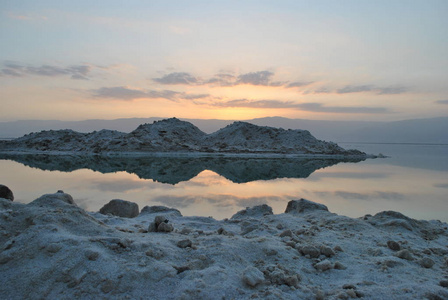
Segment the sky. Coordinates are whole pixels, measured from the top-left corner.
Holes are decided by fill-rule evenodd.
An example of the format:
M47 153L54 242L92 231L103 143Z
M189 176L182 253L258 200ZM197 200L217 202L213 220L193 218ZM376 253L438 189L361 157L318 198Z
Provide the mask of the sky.
M292 118L324 120L356 120L387 121L448 116L448 1L444 0L338 0L303 1L299 0L153 1L84 1L45 1L0 0L0 121L28 120L75 120L144 117L167 117L240 120L273 116Z

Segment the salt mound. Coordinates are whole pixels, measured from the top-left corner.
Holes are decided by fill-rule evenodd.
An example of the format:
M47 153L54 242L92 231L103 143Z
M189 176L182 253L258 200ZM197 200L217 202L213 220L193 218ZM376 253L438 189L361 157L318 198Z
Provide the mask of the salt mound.
M355 150L345 150L334 143L318 140L305 130L286 130L278 128L257 126L246 122L236 122L214 133L207 135L191 123L172 118L155 122L151 124L144 124L128 134L110 130L103 130L91 133L81 133L70 130L44 131L37 133L33 133L11 141L1 141L0 148L1 152L53 152L94 154L123 153L154 153L163 152L186 153L192 152L209 153L228 153L239 154L243 153L260 154L300 154L367 157L365 153Z

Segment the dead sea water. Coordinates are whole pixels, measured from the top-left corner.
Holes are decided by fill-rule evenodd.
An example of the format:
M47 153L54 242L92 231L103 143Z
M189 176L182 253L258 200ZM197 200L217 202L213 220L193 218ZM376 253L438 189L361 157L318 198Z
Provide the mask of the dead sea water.
M44 194L63 190L73 196L77 204L88 211L97 211L112 199L122 199L138 203L140 208L146 205L163 205L177 208L185 215L211 216L217 219L227 218L245 207L266 203L273 207L274 213L282 213L288 200L304 198L327 205L330 211L352 217L358 217L387 210L399 211L410 217L418 219L437 219L448 222L448 145L398 144L374 144L338 143L345 148L354 148L373 154L381 153L390 157L382 159L369 159L362 161L339 161L334 159L236 158L211 157L195 158L168 158L140 157L136 158L57 156L38 155L0 156L0 182L10 187L15 196L15 201L27 203Z

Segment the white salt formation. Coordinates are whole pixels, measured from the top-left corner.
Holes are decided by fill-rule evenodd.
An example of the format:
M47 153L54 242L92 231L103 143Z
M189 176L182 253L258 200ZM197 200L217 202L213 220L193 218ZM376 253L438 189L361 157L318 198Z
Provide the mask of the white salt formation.
M152 124L144 124L128 134L116 131L106 130L89 133L80 133L72 130L42 131L38 133L31 133L11 141L0 141L0 152L58 153L108 154L127 153L221 153L244 154L290 154L313 155L350 156L366 157L366 153L356 150L345 150L334 143L318 140L306 130L287 130L263 126L263 127L244 122L236 122L211 134L206 134L192 124L175 118L157 121Z
M87 212L76 205L70 195L61 192L45 195L26 205L0 198L0 294L3 299L234 299L347 299L352 298L375 299L448 299L448 241L447 224L439 221L417 221L396 212L384 212L355 219L333 214L323 205L302 199L288 203L287 213L274 215L271 208L265 205L244 209L231 218L220 221L203 217L183 217L178 210L161 206L144 207L138 216L131 218Z

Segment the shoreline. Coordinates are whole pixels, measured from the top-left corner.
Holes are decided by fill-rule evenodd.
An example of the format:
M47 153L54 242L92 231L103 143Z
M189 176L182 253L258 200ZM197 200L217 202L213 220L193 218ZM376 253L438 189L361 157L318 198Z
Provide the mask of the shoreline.
M248 152L243 153L227 152L146 152L135 152L131 151L127 152L123 151L123 152L114 151L99 153L72 151L50 151L28 150L0 150L0 154L8 155L43 155L66 156L88 156L111 157L182 157L216 157L261 158L327 158L331 159L336 158L336 159L365 158L365 159L386 158L387 156L368 154L358 155L336 154L328 154L282 153L266 152L258 153L256 152L252 153Z
M116 216L123 211L135 213L135 206L125 200L114 213L86 212L75 204L71 196L60 191L54 194L47 194L27 204L17 203L0 198L1 229L0 244L3 250L0 254L0 293L10 299L41 297L49 299L72 298L127 298L188 299L343 299L358 298L369 299L442 299L448 297L448 224L440 221L420 221L409 218L398 212L387 211L358 218L351 218L331 213L324 205L303 199L290 201L283 214L274 214L268 205L260 205L239 211L230 218L219 221L209 217L182 216L180 210L161 206L148 206L136 211L138 215L131 218Z

